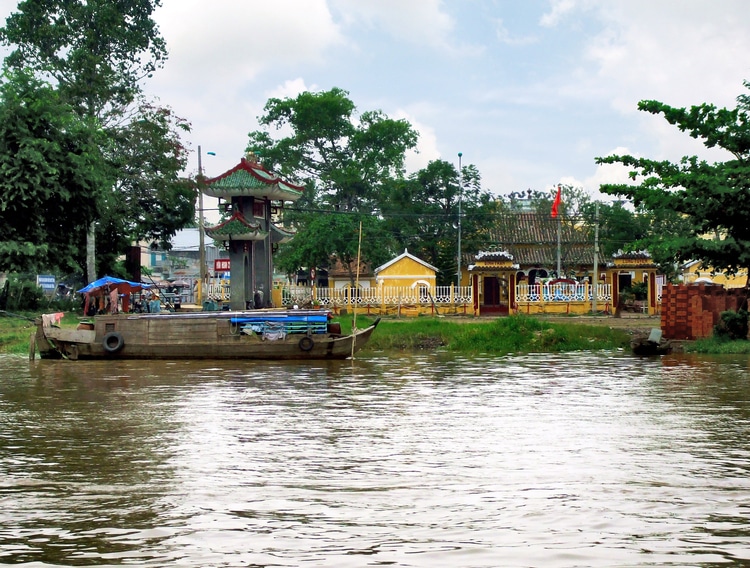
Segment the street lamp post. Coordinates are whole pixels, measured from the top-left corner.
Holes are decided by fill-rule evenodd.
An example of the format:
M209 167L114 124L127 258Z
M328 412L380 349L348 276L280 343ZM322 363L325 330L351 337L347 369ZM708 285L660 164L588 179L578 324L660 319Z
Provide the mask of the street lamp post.
M461 166L462 158L462 154L460 151L458 154L459 191L458 204L458 235L457 258L457 286L460 287L461 283L461 234L462 230L461 228L462 206L462 165Z

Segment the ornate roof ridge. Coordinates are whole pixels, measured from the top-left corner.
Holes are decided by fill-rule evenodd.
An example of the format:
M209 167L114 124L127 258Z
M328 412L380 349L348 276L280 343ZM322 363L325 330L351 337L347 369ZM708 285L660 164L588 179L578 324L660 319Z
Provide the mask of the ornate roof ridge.
M285 181L280 177L268 171L255 161L250 160L246 157L242 157L239 163L229 170L218 176L204 180L206 184L210 185L226 178L240 171L245 171L259 181L268 185L278 185L286 189L302 193L304 190L304 186L298 185Z
M205 228L206 234L212 238L219 240L259 240L266 237L267 233L262 231L260 223L253 223L247 220L240 211L235 211L231 217L215 226Z

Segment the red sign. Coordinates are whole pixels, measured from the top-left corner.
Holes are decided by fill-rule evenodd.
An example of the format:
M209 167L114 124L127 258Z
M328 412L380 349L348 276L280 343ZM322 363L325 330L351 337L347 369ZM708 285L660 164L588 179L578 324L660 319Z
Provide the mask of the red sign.
M226 258L214 259L214 272L230 272L230 259Z

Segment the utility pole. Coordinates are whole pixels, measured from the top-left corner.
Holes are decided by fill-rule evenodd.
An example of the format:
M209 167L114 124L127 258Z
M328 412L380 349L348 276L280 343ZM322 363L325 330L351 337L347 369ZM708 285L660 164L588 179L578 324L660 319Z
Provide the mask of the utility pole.
M204 296L203 291L207 278L204 227L203 204L203 191L202 193L203 180L201 150L200 144L198 147L198 212L199 244L200 282L198 289L198 305L202 305Z
M598 252L599 230L599 204L597 201L595 212L595 233L594 252L593 265L592 294L592 314L597 314L597 298L599 277L598 272Z
M462 230L461 226L462 208L462 152L458 152L458 159L459 186L458 209L458 236L457 259L457 286L461 287L461 234Z
M562 218L558 217L557 232L557 255L556 253L557 259L557 278L562 278L561 263L561 219Z

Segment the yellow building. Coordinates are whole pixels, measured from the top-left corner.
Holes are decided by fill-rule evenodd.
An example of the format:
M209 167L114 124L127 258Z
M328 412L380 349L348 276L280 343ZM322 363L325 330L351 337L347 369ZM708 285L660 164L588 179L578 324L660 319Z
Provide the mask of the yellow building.
M616 253L607 267L607 279L612 285L612 302L615 310L631 310L655 315L660 309L660 292L657 286L657 268L648 252L644 251ZM647 295L645 300L639 300L630 305L626 305L622 292L639 283L646 283Z
M748 275L746 270L742 270L734 275L728 275L723 272L717 272L711 267L706 267L699 261L692 261L682 266L682 279L685 284L702 283L710 283L723 285L726 288L744 288L747 282Z
M406 250L402 254L379 267L375 269L374 274L378 286L393 286L400 287L404 286L415 287L425 287L431 290L435 289L437 268L411 254Z
M477 254L467 270L472 279L473 311L474 315L486 315L516 313L538 314L547 313L582 314L593 310L611 313L620 310L627 310L650 314L658 313L660 307L656 266L647 251L618 253L608 262L603 261L598 270L598 278L595 291L592 278L578 276L559 278L548 276L552 271L548 263L540 263L533 267L528 264L519 264L514 255L507 251L484 251ZM647 296L645 300L633 301L629 295L622 292L641 282L647 284ZM579 270L593 273L593 266L580 265ZM533 246L520 252L533 252Z
M570 309L570 302L550 303L544 293L551 282L559 285L556 290L569 289L568 283L582 282L584 277L589 277L593 267L593 245L571 219L556 219L546 215L522 212L506 214L497 218L494 224L487 232L487 246L471 258L462 272L461 282L471 285L473 294L473 311L475 315L507 314L519 310L530 313L537 311L566 311ZM578 298L575 302L583 311L584 295L583 288L577 288L574 294L564 294L565 299L571 296Z

